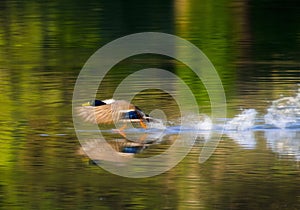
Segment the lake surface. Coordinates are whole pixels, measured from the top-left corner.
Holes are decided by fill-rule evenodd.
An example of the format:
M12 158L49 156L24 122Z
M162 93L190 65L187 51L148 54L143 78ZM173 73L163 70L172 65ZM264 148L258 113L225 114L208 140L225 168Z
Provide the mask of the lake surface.
M36 1L3 1L0 6L0 196L0 209L300 209L300 193L299 189L300 175L300 28L300 5L298 1L285 1L277 0L251 1L175 0L143 2L132 0L127 2L87 1L42 2ZM122 162L115 163L115 167L123 168L133 158L139 159L156 156L168 150L176 141L185 140L186 135L195 138L188 146L192 146L190 152L174 167L159 175L143 178L130 178L113 174L96 165L102 161L110 161L110 155L96 151L91 159L82 151L100 148L97 139L86 139L84 143L78 140L74 126L72 114L73 92L78 75L90 56L106 44L118 38L138 32L161 32L175 35L187 40L203 51L213 64L222 82L226 97L226 117L211 116L212 110L209 95L204 82L184 64L167 56L150 54L137 55L126 58L114 66L102 80L96 95L100 99L112 98L119 84L131 74L146 68L165 69L181 78L190 89L196 101L201 118L195 114L181 115L180 107L173 96L160 89L143 89L152 84L167 83L176 97L184 98L185 93L176 79L156 76L144 78L138 77L125 95L119 94L120 99L134 93L135 88L142 90L132 98L134 103L145 111L162 120L146 130L129 128L124 131L131 142L110 127L100 127L103 135L114 150L123 155ZM216 141L215 136L221 137L208 160L199 164L199 154ZM99 82L99 78L93 77L88 80L92 84ZM78 132L95 133L98 131L82 130ZM165 164L162 160L153 170ZM179 54L181 48L174 48Z

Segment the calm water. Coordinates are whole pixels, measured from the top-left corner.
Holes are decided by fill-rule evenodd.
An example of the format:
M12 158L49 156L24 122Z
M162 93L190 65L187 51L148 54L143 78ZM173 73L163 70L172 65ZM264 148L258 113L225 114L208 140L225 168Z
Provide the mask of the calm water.
M0 199L0 209L300 209L300 193L299 189L300 173L300 104L299 100L300 68L300 5L298 1L243 1L183 0L142 2L133 0L128 2L118 1L111 2L105 1L66 1L62 3L33 1L5 1L0 4ZM72 103L73 89L78 75L85 62L99 48L111 41L122 36L145 31L163 32L177 35L190 41L205 53L214 65L223 83L227 101L227 122L223 136L215 151L208 161L199 164L199 154L206 142L210 142L212 134L221 132L218 124L191 121L191 125L200 125L196 142L190 153L177 166L162 174L154 177L138 179L127 178L114 175L100 168L83 155L81 146L75 133L72 118ZM111 69L102 82L97 94L98 98L111 98L117 85L128 75L143 68L161 68L177 74L189 85L198 102L201 113L210 117L210 101L204 85L187 67L170 58L157 55L138 55L126 59ZM169 148L178 132L179 109L174 99L164 92L156 89L141 91L134 99L135 103L148 113L157 108L164 112L167 120L166 129L161 141L148 145L135 156L141 157L159 154ZM105 134L115 150L126 152L132 147L120 148L120 136L106 127ZM169 83L178 95L183 94L174 81ZM139 130L127 134L140 136L143 132ZM134 85L141 87L145 85L142 79ZM101 154L94 159L102 159Z

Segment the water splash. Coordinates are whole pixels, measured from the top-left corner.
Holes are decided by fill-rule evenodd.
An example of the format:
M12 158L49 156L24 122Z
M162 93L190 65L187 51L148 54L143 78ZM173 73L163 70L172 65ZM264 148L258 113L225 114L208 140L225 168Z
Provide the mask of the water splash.
M282 129L292 127L300 123L300 90L299 88L298 93L295 97L284 97L277 100L273 101L271 106L267 109L267 113L264 117L266 125L267 124L269 124Z
M159 109L153 109L149 114L150 118L152 119L148 124L148 128L153 129L165 130L166 128L167 121L167 117L163 111Z
M166 123L166 121L161 119L155 118L156 119L152 121L147 124L149 129L153 129L164 130L167 128Z
M225 127L225 130L233 130L242 131L251 129L254 125L255 124L255 120L257 113L258 112L254 109L246 109L240 114L235 117L226 123Z
M212 130L213 125L212 120L208 116L203 114L203 115L200 116L200 121L195 123L195 126L197 129L206 131L208 130Z
M203 114L202 114L198 116L194 115L190 114L192 115L187 115L182 117L180 120L181 124L182 122L182 126L184 129L201 130L212 130L213 125L212 121L207 115Z

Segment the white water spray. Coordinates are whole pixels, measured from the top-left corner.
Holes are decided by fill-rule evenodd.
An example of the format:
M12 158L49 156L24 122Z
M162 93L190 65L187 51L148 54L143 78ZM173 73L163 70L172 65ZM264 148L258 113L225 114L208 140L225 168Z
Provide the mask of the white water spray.
M298 93L295 97L284 97L277 100L273 101L271 106L267 109L268 113L264 116L265 122L267 124L269 124L282 129L290 127L300 122L300 90L299 88Z

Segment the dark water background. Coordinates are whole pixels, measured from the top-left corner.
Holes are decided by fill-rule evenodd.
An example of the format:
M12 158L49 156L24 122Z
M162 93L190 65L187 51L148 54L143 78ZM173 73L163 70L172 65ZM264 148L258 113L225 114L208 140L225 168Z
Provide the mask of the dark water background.
M292 137L278 131L259 131L251 132L245 136L252 135L255 143L248 147L241 146L230 135L225 135L211 158L203 164L198 164L199 147L195 147L187 157L174 168L158 176L142 179L133 179L116 176L94 165L90 165L88 159L79 154L80 145L75 134L72 119L72 95L76 78L85 62L98 48L115 39L132 33L150 31L170 33L189 40L206 54L214 65L222 80L226 95L229 119L240 113L240 108L254 108L263 116L272 101L283 96L294 96L299 88L300 78L300 2L289 0L218 1L210 0L122 1L1 1L0 6L0 204L0 209L300 209L299 130L288 131ZM120 81L130 73L143 68L156 67L170 70L181 76L194 92L198 102L204 113L209 113L209 100L203 84L184 68L165 58L155 55L130 57L110 72L103 83L103 91L99 91L99 98L109 98ZM168 103L170 99L161 92L152 92L138 95L136 101L139 106L148 111L156 106L164 108L172 119L176 117L176 104ZM287 155L284 142L291 140L298 153L298 157ZM269 138L277 140L270 144Z

